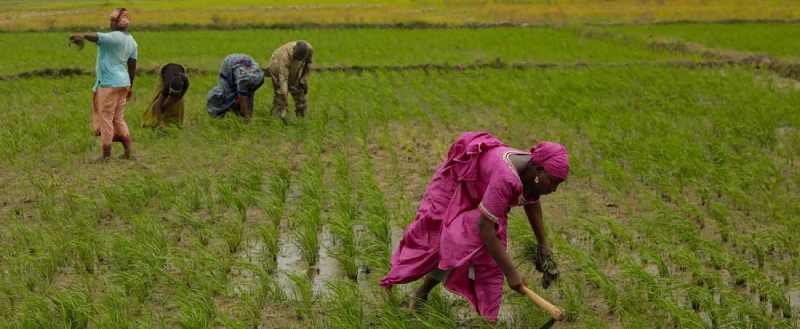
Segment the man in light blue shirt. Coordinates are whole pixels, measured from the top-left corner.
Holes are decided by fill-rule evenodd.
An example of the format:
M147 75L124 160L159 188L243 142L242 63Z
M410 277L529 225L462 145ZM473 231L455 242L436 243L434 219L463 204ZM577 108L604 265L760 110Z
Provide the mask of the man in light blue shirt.
M110 27L112 31L107 33L72 34L70 41L80 46L87 40L97 44L96 77L93 88L93 102L92 121L95 135L101 137L102 155L98 160L107 160L111 154L111 144L115 141L122 143L125 150L123 158L129 159L131 155L131 143L129 130L124 118L124 111L127 100L132 96L132 87L136 71L136 63L138 55L138 44L128 32L128 26L130 21L128 11L122 7L113 11L110 18Z

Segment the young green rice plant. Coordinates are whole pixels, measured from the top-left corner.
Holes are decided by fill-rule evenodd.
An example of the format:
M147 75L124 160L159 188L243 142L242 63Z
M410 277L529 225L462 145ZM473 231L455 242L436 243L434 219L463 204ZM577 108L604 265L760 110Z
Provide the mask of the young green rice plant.
M98 250L100 246L99 238L95 234L90 235L86 235L75 239L70 242L70 249L72 249L74 253L75 263L75 267L80 270L90 274L95 272L98 258Z
M281 216L283 215L285 203L287 198L291 173L284 162L276 166L275 172L268 178L267 183L268 193L264 199L264 204L262 207L268 217L274 225L279 225Z
M183 289L177 297L178 310L177 319L178 325L182 328L190 328L195 329L210 328L214 325L217 312L212 298L203 291L198 291Z
M428 301L423 304L422 312L416 314L417 325L422 328L449 328L456 327L458 324L451 315L454 310L450 302L445 299L440 290L445 288L436 288L429 296Z
M192 231L193 235L198 237L198 241L203 245L208 245L212 234L211 228L213 224L209 218L204 218L197 213L182 209L179 209L177 215L180 221L180 225L189 229Z
M670 318L672 323L681 328L705 328L705 323L703 319L690 308L680 305L669 299L660 300L660 305L664 310L670 314Z
M65 203L68 208L64 210L62 216L70 219L63 222L65 223L59 225L65 236L65 252L69 253L72 267L79 272L94 273L97 263L99 250L102 250L101 239L98 233L97 210L94 201L80 195L71 194L65 196Z
M17 314L14 314L14 322L10 323L6 323L6 325L22 328L40 328L57 327L58 314L53 311L51 301L43 295L32 294L28 294L22 298L20 303L16 306Z
M297 216L295 224L297 228L295 232L298 241L303 252L303 257L308 264L312 266L316 264L319 244L318 232L320 228L321 218L321 201L317 192L311 192L311 194L304 194L312 188L310 184L304 188L304 193L300 199L302 201L296 206L299 208L295 213Z
M323 192L321 188L322 170L319 166L319 162L309 161L301 170L299 177L301 187L301 195L294 213L297 217L292 219L297 230L294 232L303 252L303 257L310 266L316 265L319 246L318 233L320 231Z
M571 258L583 273L587 281L595 288L599 289L603 295L609 307L609 311L613 313L619 311L620 304L618 291L616 286L607 275L600 270L595 262L587 255L582 251L576 248L567 245L564 250L560 250Z
M611 239L614 237L602 231L594 219L582 221L582 227L591 239L593 251L596 254L600 256L600 259L605 260L615 255L617 250L617 243Z
M23 223L10 223L10 230L15 242L14 249L9 256L8 266L3 273L20 282L30 291L41 291L51 284L59 269L68 262L67 252L56 243L65 239L62 232L57 231L38 225L27 225Z
M232 326L244 328L250 328L257 327L261 321L261 314L265 305L271 298L270 291L264 288L265 284L269 284L270 280L268 278L265 282L254 282L255 288L244 292L237 297L236 305L233 316L228 322L223 325L227 328ZM253 270L257 278L261 278L265 277L264 273L258 273L260 270L254 267Z
M237 218L230 218L221 223L220 233L228 248L229 254L234 254L238 252L242 244L243 238L242 236L244 227L244 222Z
M111 265L114 270L113 274L114 282L123 287L126 294L133 297L142 302L151 295L155 278L163 271L166 264L166 255L167 241L166 234L158 222L153 221L152 218L142 216L132 219L133 229L130 236L117 235L112 240L112 246Z
M302 222L298 228L294 233L296 236L301 249L303 258L310 266L314 266L317 262L317 260L319 245L318 231L317 229L318 225L312 217L316 217L316 215L307 210L303 212L302 216L304 216L306 221Z
M770 303L772 304L774 313L780 313L784 320L792 318L792 313L791 304L789 298L785 295L785 291L788 291L787 287L781 285L768 282L767 294Z
M122 215L139 213L147 208L151 201L156 200L161 191L160 186L160 182L156 177L137 173L133 175L123 183L103 190L107 207L115 214Z
M231 262L230 257L226 249L212 253L209 247L199 246L192 251L182 250L171 253L170 262L175 268L174 272L167 273L166 281L172 286L199 294L205 294L210 296L223 294L227 290L228 282L228 271Z
M269 272L261 270L257 270L255 273L258 278L255 291L254 289L252 304L253 302L253 308L258 307L259 311L269 302L277 302L284 301L285 297L279 286L276 282L275 275Z
M364 160L364 173L361 178L359 190L359 199L363 214L363 219L370 234L370 236L375 242L376 251L388 258L391 251L390 246L389 212L386 209L384 196L377 184L374 174L375 172L370 160ZM380 268L385 268L385 260L384 263Z
M140 311L140 305L134 301L131 301L127 295L120 287L110 286L108 291L105 292L99 300L95 302L95 311L91 319L92 325L98 328L108 329L117 328L129 329L136 328L136 322L143 320L136 313Z
M335 167L335 175L334 182L336 190L331 193L334 202L331 221L331 229L337 240L337 249L332 251L334 256L338 261L347 277L354 281L357 279L357 275L358 269L355 261L358 252L355 242L355 237L353 233L353 228L357 214L353 200L353 195L352 184L350 178L350 167L346 154L342 152L334 155Z
M204 197L202 185L203 179L199 177L193 177L187 180L183 188L182 195L183 197L181 203L183 203L185 208L192 212L200 210L203 205L203 201Z
M631 298L622 302L630 307L643 306L642 301L654 302L658 299L663 298L664 292L656 277L651 274L638 264L630 260L625 260L623 264L622 280L625 280L625 289L622 298Z
M322 301L321 306L325 311L323 322L326 327L333 328L362 328L367 326L366 317L367 313L365 303L356 283L352 281L344 280L330 283L329 288L330 294Z
M73 329L88 328L90 318L92 314L92 302L88 292L77 289L75 287L56 294L50 298L57 312L58 316L59 327Z
M203 190L204 199L205 203L205 208L209 215L213 216L217 213L218 209L214 191L214 183L210 178L204 177L201 181L201 185L200 185Z
M306 275L290 273L288 274L295 287L297 302L293 306L298 317L307 320L312 327L319 321L317 313L314 307L315 299L313 289L313 279Z
M358 256L359 250L356 244L356 239L353 228L355 223L353 214L345 213L344 214L337 212L332 220L331 230L335 234L338 244L338 249L333 251L333 255L339 262L348 278L354 281L357 279L358 272L358 268L356 260Z
M277 269L276 258L279 251L279 236L280 232L279 227L273 223L265 223L258 226L258 230L263 246L261 257L262 262L261 265L262 269L267 273L272 273Z
M223 181L216 185L216 194L218 197L217 203L219 204L221 209L227 209L231 208L237 211L237 215L239 216L245 207L244 202L240 199L236 193L239 187L233 182ZM240 216L236 219L242 218Z
M55 192L59 190L59 184L56 178L50 175L38 178L30 177L29 180L31 184L36 188L37 192L41 199L36 201L36 208L39 218L44 221L54 221L59 219L58 214L59 209L58 205L59 203L58 196Z

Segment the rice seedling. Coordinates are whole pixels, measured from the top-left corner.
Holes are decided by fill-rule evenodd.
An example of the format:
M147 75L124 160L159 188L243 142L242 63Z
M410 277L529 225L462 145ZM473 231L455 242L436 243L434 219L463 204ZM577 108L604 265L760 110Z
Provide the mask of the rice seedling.
M315 308L315 299L313 291L313 286L311 278L305 275L299 274L294 274L290 273L289 276L296 288L296 293L295 297L296 301L293 305L297 317L306 320L312 326L318 322L317 315Z
M212 300L208 296L201 293L190 291L186 291L179 297L178 304L179 308L178 323L182 328L210 328L215 324L216 310Z
M89 320L92 313L90 297L86 291L71 291L67 290L50 298L56 308L62 328L88 328Z

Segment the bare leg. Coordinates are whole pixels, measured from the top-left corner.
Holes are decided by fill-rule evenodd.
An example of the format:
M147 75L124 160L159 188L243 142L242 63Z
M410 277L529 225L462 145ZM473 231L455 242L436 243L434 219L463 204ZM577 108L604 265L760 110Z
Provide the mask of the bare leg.
M124 153L121 158L126 159L131 159L131 142L130 137L126 136L115 136L113 140L113 141L118 142L119 142L123 145L124 149Z
M418 310L427 300L430 291L438 285L440 281L436 279L432 274L426 275L422 284L414 293L414 297L409 307L413 310Z

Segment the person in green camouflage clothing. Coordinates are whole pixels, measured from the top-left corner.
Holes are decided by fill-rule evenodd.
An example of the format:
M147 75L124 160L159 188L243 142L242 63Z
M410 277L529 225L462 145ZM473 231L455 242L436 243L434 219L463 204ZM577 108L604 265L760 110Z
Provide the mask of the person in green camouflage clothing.
M274 90L273 107L273 114L284 120L288 105L288 94L291 93L295 103L295 111L297 117L304 117L307 109L306 96L309 90L307 80L312 61L313 49L309 43L302 40L289 42L283 45L274 51L272 55L268 70L271 76Z

